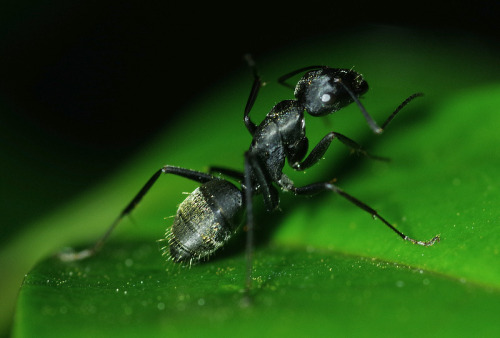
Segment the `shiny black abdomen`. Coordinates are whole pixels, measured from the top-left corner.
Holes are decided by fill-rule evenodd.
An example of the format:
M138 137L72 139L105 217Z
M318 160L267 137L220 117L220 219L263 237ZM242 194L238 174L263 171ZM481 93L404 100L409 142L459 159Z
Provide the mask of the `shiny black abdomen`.
M196 189L180 204L172 227L166 232L169 244L169 251L165 246L164 251L176 262L184 261L195 262L208 256L224 244L234 234L241 223L243 212L242 192L231 183L225 180L216 179L205 183Z

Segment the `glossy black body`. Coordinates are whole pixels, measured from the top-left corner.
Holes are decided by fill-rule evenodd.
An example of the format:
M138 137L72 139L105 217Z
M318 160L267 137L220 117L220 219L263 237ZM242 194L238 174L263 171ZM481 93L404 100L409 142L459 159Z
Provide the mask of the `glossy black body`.
M361 75L353 70L316 66L305 67L289 73L279 79L280 83L290 87L285 81L298 74L304 73L294 89L295 99L278 102L258 125L252 122L249 115L262 84L252 60L247 59L254 72L254 82L244 112L244 123L252 138L251 145L244 155L244 172L227 168L211 167L208 173L167 165L157 171L119 215L106 232L93 247L76 253L61 253L60 257L65 260L83 259L97 252L123 217L129 214L146 194L162 173L180 176L200 183L199 187L180 204L172 226L166 233L165 240L168 244L162 250L172 261L193 263L206 258L225 244L238 229L242 219L246 220L247 239L246 244L247 261L246 290L250 290L252 267L253 237L253 196L261 194L267 210L275 210L279 205L278 189L300 195L311 195L326 191L338 194L383 223L402 238L415 244L429 246L440 240L438 235L428 241L418 241L403 234L369 206L340 189L330 181L313 183L298 188L283 172L286 162L296 171L304 170L314 165L320 160L335 139L355 152L374 159L385 159L368 154L358 143L339 133L332 131L328 133L309 151L309 142L306 136L304 111L312 116L323 116L335 112L355 101L373 133L380 133L401 109L422 93L416 93L404 100L380 127L370 116L358 98L368 91L368 85ZM222 177L230 178L240 183L238 187ZM246 217L241 217L246 210Z
M355 101L341 83L346 83L357 97L367 92L368 86L360 74L351 70L322 67L308 72L299 81L295 89L296 100L285 100L276 104L259 125L253 124L248 116L253 102L245 110L245 121L248 129L252 136L252 142L246 156L249 160L245 170L251 179L250 195L262 194L266 207L270 211L279 207L279 195L276 185L284 190L295 190L293 183L282 171L287 161L296 171L305 169L301 162L307 154L309 143L306 137L304 111L314 116L322 116L336 111ZM167 233L169 253L171 260L195 262L210 255L227 241L238 228L232 217L221 217L212 206L216 204L220 210L234 211L235 216L243 209L242 200L234 197L239 194L233 189L227 189L227 180L212 180L194 191L180 206L171 229ZM313 155L307 167L315 163L322 157L333 137L329 137Z
M354 99L344 87L349 86L357 98L368 90L368 84L359 73L346 69L337 69L326 67L320 67L304 74L295 87L296 100L285 100L276 104L258 126L252 123L248 116L249 110L245 115L246 126L253 138L248 155L254 162L250 171L253 183L259 193L263 193L268 211L277 208L279 204L278 193L274 187L274 183L285 190L294 190L293 182L282 172L287 160L294 170L303 170L317 162L321 158L335 135L328 136L311 155L307 163L301 163L308 152L309 142L306 136L304 111L313 116L322 116L335 112L353 102ZM260 177L254 171L263 171Z

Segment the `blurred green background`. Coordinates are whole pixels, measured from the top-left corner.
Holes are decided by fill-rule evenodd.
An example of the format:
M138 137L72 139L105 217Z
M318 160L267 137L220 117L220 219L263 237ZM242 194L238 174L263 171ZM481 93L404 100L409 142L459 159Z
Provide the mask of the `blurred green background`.
M313 7L296 12L293 8L263 8L256 2L253 9L231 11L230 15L213 12L194 14L186 8L171 9L166 6L150 2L134 5L122 2L62 1L49 4L18 2L2 12L2 41L0 87L1 190L2 194L0 267L2 271L0 323L7 333L16 296L23 277L36 261L63 246L89 242L98 234L154 169L166 163L203 170L205 166L214 163L240 167L238 160L249 141L241 122L241 113L251 81L241 56L248 51L254 53L266 82L294 68L320 63L349 68L353 66L365 75L372 87L367 95L367 106L377 107L377 112L390 111L408 91L423 90L430 98L421 105L440 102L447 95L498 81L498 24L495 20L498 7L493 1L481 1L458 8L442 3L429 8L423 5L410 11L378 3L354 10L344 5L332 4L321 10ZM200 102L211 105L209 111L221 111L217 118L228 118L219 126L234 138L224 152L211 152L215 144L226 144L228 140L217 140L209 129L189 127L213 124L213 115L206 115ZM122 236L152 238L160 237L164 228L145 222L138 209L136 226L125 226ZM272 103L290 97L288 90L271 85L264 92L254 120L259 120ZM353 137L366 138L362 119L344 122L334 119L335 129ZM180 180L171 180L150 197L160 202L165 189L175 196L194 187ZM185 145L172 142L165 133L184 134ZM175 213L175 204L165 202L165 210L159 212L160 218ZM81 205L106 206L101 208L81 209ZM329 128L318 124L322 133ZM110 198L122 195L124 201ZM402 26L395 30L386 25ZM133 164L141 163L140 172ZM375 115L379 121L386 115ZM333 150L329 158L337 158Z

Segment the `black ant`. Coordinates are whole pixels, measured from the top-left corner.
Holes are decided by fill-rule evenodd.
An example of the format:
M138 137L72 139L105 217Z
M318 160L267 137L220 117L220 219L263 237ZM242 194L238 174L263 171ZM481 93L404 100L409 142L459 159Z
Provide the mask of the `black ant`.
M249 115L262 83L252 59L247 57L248 62L253 70L254 82L244 112L244 122L253 139L249 149L244 153L244 172L218 167L211 167L208 173L167 165L157 171L119 215L100 239L91 247L79 252L63 252L58 255L62 260L78 260L94 255L102 246L122 218L130 213L153 185L162 173L180 176L201 183L180 205L171 229L167 230L165 240L169 244L161 250L173 261L193 263L208 257L227 242L237 230L246 211L246 252L247 256L246 291L251 289L254 221L252 197L261 194L267 211L275 210L279 204L278 186L282 191L289 191L297 195L311 195L324 191L333 191L381 221L403 239L419 245L430 246L439 241L439 235L428 241L420 241L409 237L398 230L369 206L340 189L331 181L313 183L299 188L282 172L286 161L294 169L300 171L315 165L323 156L335 138L356 152L368 157L378 158L367 153L358 143L337 132L329 132L307 155L309 145L305 132L304 111L313 116L324 116L339 110L353 102L357 104L374 133L380 134L401 109L422 93L414 94L405 99L380 127L370 116L358 98L368 91L368 84L359 73L349 69L341 69L324 66L310 66L293 71L279 78L278 82L291 88L285 81L300 73L305 73L295 87L295 99L282 101L275 105L259 125L252 122ZM218 176L213 173L237 180L241 188Z

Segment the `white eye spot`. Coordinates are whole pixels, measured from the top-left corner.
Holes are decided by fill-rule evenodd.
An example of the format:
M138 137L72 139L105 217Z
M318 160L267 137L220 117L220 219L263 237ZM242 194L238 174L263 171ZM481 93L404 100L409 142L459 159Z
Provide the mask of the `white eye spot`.
M322 94L321 99L322 102L327 103L331 100L331 95L327 93L323 93L325 94Z

